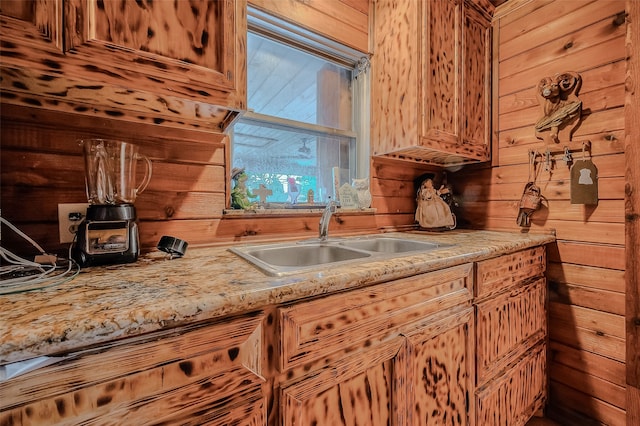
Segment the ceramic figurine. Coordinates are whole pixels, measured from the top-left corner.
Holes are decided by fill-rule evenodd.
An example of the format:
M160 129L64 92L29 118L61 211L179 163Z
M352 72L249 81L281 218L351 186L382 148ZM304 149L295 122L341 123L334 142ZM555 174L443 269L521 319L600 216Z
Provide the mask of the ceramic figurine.
M296 204L300 191L300 190L295 180L295 178L291 177L287 178L288 184L288 188L289 200L292 204Z
M372 198L371 194L369 190L369 178L363 178L361 179L352 179L352 185L355 189L357 193L358 200L358 204L359 208L363 209L371 207Z
M231 192L231 207L235 209L251 209L254 207L254 203L249 199L258 197L250 191L246 186L246 182L248 178L247 174L245 173L243 169L234 168L231 173L231 177L235 184Z
M456 225L455 220L455 216L453 215L449 206L440 196L441 192L433 187L433 180L428 178L423 181L417 192L417 207L415 215L415 219L422 228L445 228L454 229ZM448 189L441 187L442 192L448 192Z

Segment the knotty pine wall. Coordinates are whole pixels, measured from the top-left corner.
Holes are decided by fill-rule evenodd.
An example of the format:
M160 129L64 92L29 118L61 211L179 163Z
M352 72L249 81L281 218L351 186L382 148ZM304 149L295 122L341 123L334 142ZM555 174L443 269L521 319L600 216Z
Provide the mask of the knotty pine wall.
M317 235L320 212L306 215L229 217L222 214L228 200L227 137L221 134L129 122L6 104L1 104L1 188L2 216L19 227L48 251L63 253L67 246L58 244L57 203L86 202L82 151L76 140L89 137L113 138L139 144L141 152L152 160L153 172L149 187L135 200L140 223L140 238L143 251L153 250L162 235L172 235L186 240L193 246L290 237L312 237ZM330 232L337 234L369 232L412 224L415 205L414 177L423 172L409 167L398 168L392 164L376 163L371 167L373 207L377 208L377 214L337 214L330 224ZM29 253L28 246L3 225L2 232L2 246L23 253Z
M1 107L1 200L2 216L18 226L49 251L63 252L67 246L58 244L57 203L86 202L81 151L75 140L88 137L114 138L139 144L141 152L152 159L153 175L148 189L139 196L136 203L140 224L140 235L143 251L153 250L161 235L172 235L186 240L192 246L289 237L311 237L317 235L320 212L306 215L229 217L222 214L228 203L228 140L225 135L191 129L137 123L135 118L106 119L87 111L81 115L58 110L3 103ZM398 166L380 161L371 165L371 190L376 214L338 214L331 222L330 233L361 233L412 225L415 208L414 178L425 172L424 167ZM303 2L294 1L250 0L250 4L364 51L368 50L369 0L343 0L326 5L315 1ZM3 226L2 243L4 247L29 252L29 247Z
M557 233L557 243L549 248L548 278L550 293L549 347L550 415L566 424L592 424L625 425L625 245L624 204L625 176L624 132L625 30L623 0L512 0L497 10L494 19L494 70L499 78L494 83L495 138L493 167L479 170L464 170L454 178L463 200L463 220L476 228L516 230L517 207L528 175L528 150L539 143L534 134L534 123L542 116L535 94L535 86L542 77L566 71L576 71L582 75L583 83L579 96L586 116L573 136L574 141L591 140L593 148L593 161L598 168L600 201L597 206L571 205L570 198L569 169L560 161L551 174L541 170L537 182L548 201L532 218L532 232L553 228Z

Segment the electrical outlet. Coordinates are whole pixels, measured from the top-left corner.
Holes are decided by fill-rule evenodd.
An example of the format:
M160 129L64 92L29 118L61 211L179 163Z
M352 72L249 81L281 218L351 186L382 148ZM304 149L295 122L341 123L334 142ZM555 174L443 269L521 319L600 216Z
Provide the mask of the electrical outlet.
M87 203L69 203L67 204L58 204L58 215L59 229L60 243L71 243L74 239L79 225L85 217L89 204Z

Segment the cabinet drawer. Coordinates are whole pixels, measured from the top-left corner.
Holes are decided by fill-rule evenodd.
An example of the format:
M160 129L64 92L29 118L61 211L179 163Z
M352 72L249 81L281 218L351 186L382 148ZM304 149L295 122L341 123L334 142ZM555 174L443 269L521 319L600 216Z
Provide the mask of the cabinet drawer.
M523 286L515 288L511 291L476 305L477 354L477 365L478 385L482 384L489 376L502 370L513 358L518 356L546 335L546 281L544 277Z
M544 245L495 258L478 262L477 265L475 289L475 297L481 298L504 290L528 278L537 276L543 274L546 268L546 254Z
M263 315L255 315L219 323L194 325L113 342L100 347L70 354L61 361L0 383L0 424L52 425L57 424L104 424L137 425L157 423L181 424L230 424L239 420L245 424L266 424L266 400L262 391L263 380L260 374Z
M388 336L404 324L414 322L445 309L464 303L470 304L472 280L472 264L465 264L443 270L411 277L310 301L279 309L281 346L280 351L280 365L281 371L321 358L332 353L372 343Z
M524 425L535 411L542 408L546 395L546 342L540 342L502 375L477 390L476 407L477 425L507 426L515 426Z

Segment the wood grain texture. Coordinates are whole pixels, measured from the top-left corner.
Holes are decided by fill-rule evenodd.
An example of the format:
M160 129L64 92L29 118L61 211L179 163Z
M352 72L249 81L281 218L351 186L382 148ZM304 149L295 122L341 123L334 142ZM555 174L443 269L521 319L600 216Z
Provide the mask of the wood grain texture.
M627 59L627 67L625 79L626 98L625 103L625 171L627 178L625 189L625 228L626 234L625 243L626 251L626 345L627 372L626 376L628 389L627 400L627 424L632 424L640 422L640 265L638 261L640 254L640 173L638 165L640 161L640 149L637 144L640 137L640 97L637 77L640 70L640 57L637 51L640 44L639 28L640 22L640 5L633 1L627 1L627 37L626 41Z
M261 331L262 316L255 316L213 325L188 326L182 329L159 332L149 336L142 336L69 355L62 361L0 384L1 407L0 420L3 424L79 424L89 422L138 425L155 423L208 424L221 425L240 420L245 424L265 424L266 402L262 394L261 363Z
M349 293L348 295L338 295L296 305L290 308L283 308L279 311L281 328L281 371L327 355L333 352L344 351L365 340L369 344L379 341L398 329L403 324L419 320L442 310L471 301L472 267L468 264L434 273L420 275Z
M246 105L246 0L178 2L125 1L119 2L29 0L31 15L10 10L2 16L3 38L3 103L73 112L90 116L122 118L139 122L170 122L175 126L188 124L222 131Z
M533 249L522 251L509 255L483 261L477 263L475 292L476 300L482 299L490 294L504 291L528 278L535 277L544 273L546 266L546 252L544 247L538 247Z
M583 77L581 96L588 100L584 105L588 113L574 135L574 141L591 140L594 164L599 168L601 199L596 207L569 204L569 167L559 162L551 172L539 171L537 182L548 201L532 217L531 232L555 228L558 246L549 247L549 296L552 302L553 314L549 321L550 345L562 345L557 359L550 358L550 370L555 372L551 386L563 391L550 393L550 409L566 418L610 424L623 424L624 409L620 407L620 383L612 375L598 370L596 360L619 374L624 362L625 339L620 336L620 322L625 314L625 281L628 275L625 264L625 225L625 199L629 186L630 168L638 169L638 159L628 160L628 125L624 114L637 122L637 113L629 114L629 84L627 62L631 59L625 49L625 37L630 30L620 15L628 5L623 1L606 1L512 0L499 7L493 21L494 41L494 81L495 93L493 113L496 115L494 163L492 169L464 170L454 176L455 189L462 193L462 210L458 221L480 229L518 229L515 222L519 198L528 178L528 151L537 147L533 126L537 118L534 87L541 77L568 70L579 72Z
M534 282L483 302L477 304L476 313L477 345L476 352L477 374L479 384L483 384L493 375L505 368L509 361L508 357L520 356L522 352L528 350L531 344L537 342L546 335L547 328L546 313L546 283L544 279L540 279Z
M404 339L399 336L365 351L353 355L312 373L307 377L297 382L283 385L280 398L282 402L282 425L324 425L329 426L340 425L363 424L371 425L404 424L404 408L405 394L401 389L405 387L406 375L406 360L404 352Z
M161 235L175 235L189 242L191 246L247 240L256 241L283 236L307 238L316 236L320 212L304 215L269 217L248 215L244 217L224 217L223 211L228 202L226 161L228 141L226 135L207 130L93 117L71 113L2 104L1 147L3 216L18 226L48 250L65 252L67 248L58 244L57 217L57 203L77 203L86 201L82 152L77 140L89 137L100 137L127 141L140 145L140 152L148 156L153 164L153 175L148 189L137 197L136 206L140 224L140 235L143 251L154 249ZM397 168L387 163L374 163L372 173L375 188L374 205L378 214L354 215L336 215L330 225L331 233L366 232L382 228L390 229L414 224L415 206L414 178L426 172L418 166ZM28 250L27 246L11 232L6 232L4 242L14 250ZM397 196L385 196L386 190ZM24 210L25 205L38 207Z
M532 414L543 406L546 394L538 391L546 387L546 354L544 342L541 342L509 368L505 373L485 386L478 388L477 393L476 405L477 425L523 425L528 421Z
M407 405L409 409L409 420L407 424L416 426L434 424L473 425L475 417L474 407L467 402L474 391L474 326L472 309L466 309L431 324L418 326L405 332L408 342L408 385L411 390L407 396Z
M372 85L372 151L374 156L384 156L398 160L428 164L455 165L486 160L489 156L489 85L488 81L490 42L489 22L486 16L467 1L452 0L439 2L375 1L374 44L377 53L372 59L373 80Z

